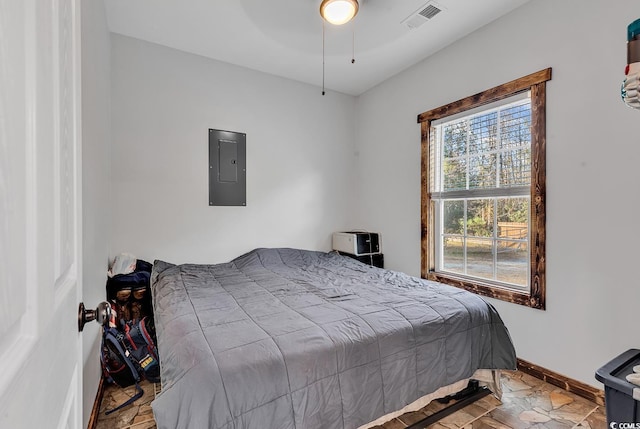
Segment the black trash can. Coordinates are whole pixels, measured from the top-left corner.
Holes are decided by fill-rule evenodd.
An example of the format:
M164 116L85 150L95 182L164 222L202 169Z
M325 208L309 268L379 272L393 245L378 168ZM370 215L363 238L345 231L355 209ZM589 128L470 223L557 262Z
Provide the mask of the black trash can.
M596 371L595 378L605 385L605 399L607 420L609 427L624 428L631 428L640 427L640 386L630 383L626 380L626 376L634 372L633 367L640 364L640 350L636 349L631 349L626 352L618 356ZM619 425L625 423L630 425ZM616 422L616 426L611 424Z

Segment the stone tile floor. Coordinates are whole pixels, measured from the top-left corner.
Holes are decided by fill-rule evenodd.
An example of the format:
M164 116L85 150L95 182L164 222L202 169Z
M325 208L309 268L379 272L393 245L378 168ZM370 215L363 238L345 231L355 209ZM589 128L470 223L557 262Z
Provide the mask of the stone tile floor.
M131 386L127 388L123 389L115 385L106 385L102 401L100 407L100 414L97 422L96 429L123 429L127 428L138 429L157 429L150 404L155 398L156 394L160 392L160 384L154 384L144 381L139 384L144 391L143 396L130 405L119 410L109 415L105 415L105 412L123 403L135 394L135 386Z
M429 429L530 429L603 429L607 427L604 407L598 405L576 395L519 371L502 371L503 392L502 401L498 401L494 396L487 396L430 426ZM123 402L135 392L135 388L121 389L116 386L106 386L96 429L156 429L150 404L159 390L160 386L143 382L144 396L133 404L108 416L103 412ZM374 429L403 429L442 408L442 405L435 401L419 411L405 414Z

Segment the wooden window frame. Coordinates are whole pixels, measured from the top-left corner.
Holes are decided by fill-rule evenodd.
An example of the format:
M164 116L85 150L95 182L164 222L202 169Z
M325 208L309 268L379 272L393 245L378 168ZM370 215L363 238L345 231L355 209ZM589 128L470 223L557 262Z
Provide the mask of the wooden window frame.
M546 279L546 82L551 80L552 69L548 68L437 108L418 115L418 121L421 125L421 277L455 286L482 295L538 309L545 310ZM477 280L473 280L435 271L435 239L430 232L434 230L434 206L430 192L430 135L432 122L456 114L510 97L524 91L531 91L531 158L530 227L530 288L528 293L504 288Z

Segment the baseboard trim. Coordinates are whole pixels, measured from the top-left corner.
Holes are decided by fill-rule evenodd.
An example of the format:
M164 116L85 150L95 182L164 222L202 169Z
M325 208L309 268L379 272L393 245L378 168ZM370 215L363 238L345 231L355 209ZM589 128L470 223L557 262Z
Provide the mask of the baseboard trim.
M518 358L517 363L518 370L540 379L553 385L557 386L584 398L593 402L599 405L604 405L604 391L552 371L529 362L522 359Z
M96 428L101 406L102 400L104 395L105 383L104 377L100 377L98 388L92 410L89 420L88 424L87 429L94 429Z

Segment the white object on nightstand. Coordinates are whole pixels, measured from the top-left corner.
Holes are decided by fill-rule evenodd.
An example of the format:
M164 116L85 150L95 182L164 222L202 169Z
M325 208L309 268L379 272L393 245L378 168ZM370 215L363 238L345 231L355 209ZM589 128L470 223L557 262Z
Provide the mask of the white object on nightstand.
M358 256L363 255L377 254L381 252L381 245L380 234L372 232L350 231L345 232L334 232L332 239L332 246L334 250Z

